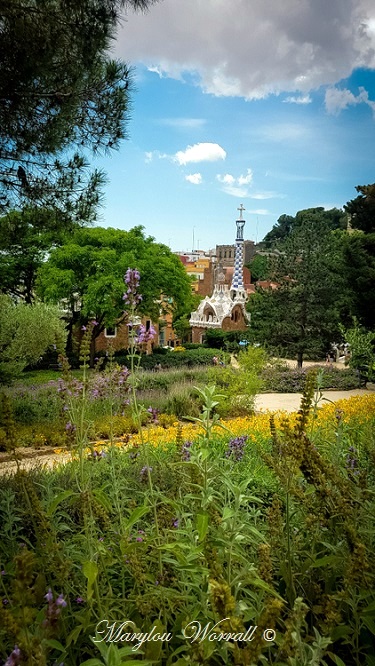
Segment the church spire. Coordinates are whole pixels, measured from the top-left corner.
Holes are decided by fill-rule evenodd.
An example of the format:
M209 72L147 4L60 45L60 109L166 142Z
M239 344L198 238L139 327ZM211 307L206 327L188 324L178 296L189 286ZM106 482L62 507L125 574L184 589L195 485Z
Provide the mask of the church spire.
M245 225L245 221L242 216L242 214L245 209L242 203L239 208L240 214L236 222L237 232L236 237L235 252L234 269L231 290L234 296L238 294L239 296L239 292L244 291L243 274L243 261L244 245L243 230Z

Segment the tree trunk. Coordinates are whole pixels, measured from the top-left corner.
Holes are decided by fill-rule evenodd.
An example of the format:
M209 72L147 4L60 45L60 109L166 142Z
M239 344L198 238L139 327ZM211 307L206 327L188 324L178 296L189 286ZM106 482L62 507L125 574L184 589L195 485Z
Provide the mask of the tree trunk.
M297 354L297 365L298 369L302 369L303 361L303 352L301 351L300 350Z

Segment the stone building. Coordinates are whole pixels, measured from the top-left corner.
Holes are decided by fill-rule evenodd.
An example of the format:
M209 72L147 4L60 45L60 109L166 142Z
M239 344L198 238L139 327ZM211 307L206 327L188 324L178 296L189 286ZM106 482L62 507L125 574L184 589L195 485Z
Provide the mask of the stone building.
M223 267L227 267L234 266L236 249L236 245L235 244L231 245L216 245L216 253L217 261L222 263ZM254 241L250 240L244 240L243 247L243 255L244 265L249 264L254 257L256 252L256 247Z
M242 204L239 209L240 216L236 223L237 232L236 237L234 258L230 287L226 282L226 275L224 271L228 271L219 260L215 273L213 294L202 299L197 310L191 314L190 323L192 330L192 343L202 343L207 328L217 328L225 331L238 330L246 330L250 318L245 308L248 296L248 292L245 287L244 280L244 245L243 232L245 221L242 217L244 209ZM250 273L248 279L250 284Z

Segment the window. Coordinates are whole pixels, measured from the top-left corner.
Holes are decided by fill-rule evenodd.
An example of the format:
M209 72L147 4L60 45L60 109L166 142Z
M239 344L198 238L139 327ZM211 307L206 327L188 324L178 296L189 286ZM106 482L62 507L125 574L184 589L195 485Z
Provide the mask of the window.
M113 327L109 327L105 328L104 333L105 337L110 338L115 338L117 335L117 327L115 326Z

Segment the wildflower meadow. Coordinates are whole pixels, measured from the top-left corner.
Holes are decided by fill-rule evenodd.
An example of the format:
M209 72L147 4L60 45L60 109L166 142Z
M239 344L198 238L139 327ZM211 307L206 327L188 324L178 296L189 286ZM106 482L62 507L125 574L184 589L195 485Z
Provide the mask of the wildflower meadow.
M143 663L162 666L215 665L332 666L375 665L374 517L375 507L375 393L333 403L322 400L317 373L307 373L299 412L288 415L281 412L256 414L249 408L251 393L236 417L221 408L230 398L225 386L208 381L195 388L194 413L185 413L183 419L140 403L140 350L154 332L132 326L129 367L119 367L111 356L106 369L93 375L88 368L93 321L85 328L81 349L82 373L75 377L62 357L62 377L53 387L59 423L64 430L63 445L54 450L70 450L70 460L49 470L40 465L27 472L19 466L16 423L9 394L3 398L2 419L5 445L19 467L15 474L3 475L0 490L2 537L0 541L0 658L5 666L112 666ZM138 301L139 274L129 269L125 276L126 290L124 303L133 322ZM106 429L96 438L93 422L105 403Z

